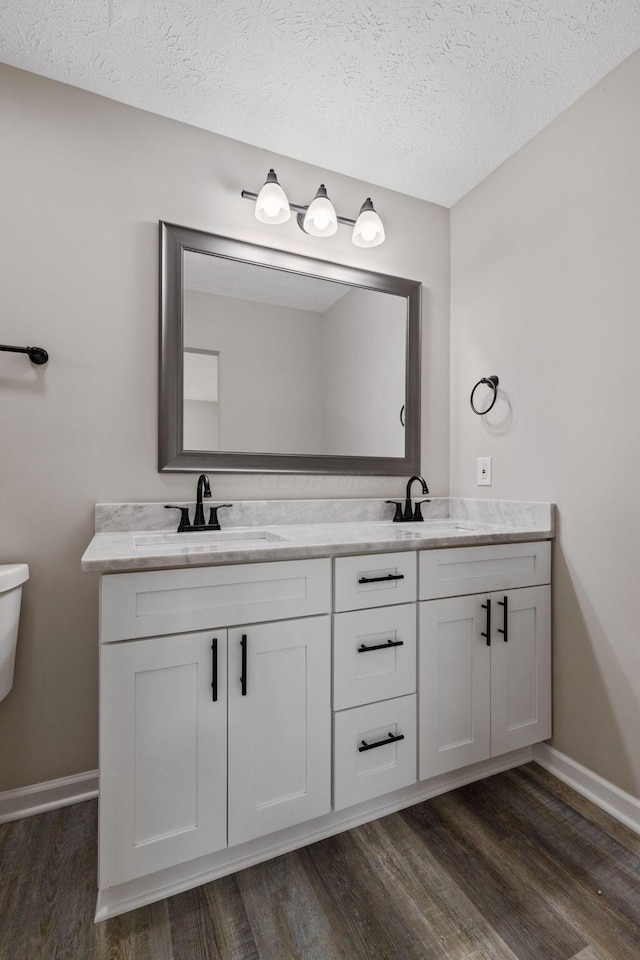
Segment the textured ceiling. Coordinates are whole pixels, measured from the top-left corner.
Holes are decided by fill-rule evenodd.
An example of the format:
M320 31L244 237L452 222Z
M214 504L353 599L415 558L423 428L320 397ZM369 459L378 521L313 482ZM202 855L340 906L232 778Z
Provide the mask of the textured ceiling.
M0 0L0 61L94 91L100 94L286 155L447 206L451 205L640 45L640 0L321 0Z

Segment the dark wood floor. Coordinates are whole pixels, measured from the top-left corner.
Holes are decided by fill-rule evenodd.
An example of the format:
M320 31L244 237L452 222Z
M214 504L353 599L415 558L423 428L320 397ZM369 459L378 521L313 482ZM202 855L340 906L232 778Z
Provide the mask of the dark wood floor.
M85 803L0 827L0 959L5 960L294 960L570 960L640 960L640 839L532 763L456 791L229 877L94 926L96 802Z

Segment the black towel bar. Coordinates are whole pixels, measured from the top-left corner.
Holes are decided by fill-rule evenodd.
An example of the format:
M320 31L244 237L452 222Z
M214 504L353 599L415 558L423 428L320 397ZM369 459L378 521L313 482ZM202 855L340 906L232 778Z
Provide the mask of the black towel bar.
M29 358L32 363L39 365L47 363L49 356L47 351L40 347L20 347L0 344L0 351L20 353L28 354Z

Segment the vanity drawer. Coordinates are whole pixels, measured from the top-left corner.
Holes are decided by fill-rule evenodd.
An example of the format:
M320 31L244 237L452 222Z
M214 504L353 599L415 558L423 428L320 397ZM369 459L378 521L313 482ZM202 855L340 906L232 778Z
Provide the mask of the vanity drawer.
M334 614L334 650L333 709L339 710L414 693L416 689L416 604L401 605Z
M549 541L539 542L462 547L421 551L419 563L419 600L425 600L546 584L550 582L551 566L551 545Z
M416 783L416 695L411 695L339 712L334 715L334 807L336 811ZM390 741L390 734L401 739Z
M105 642L274 620L303 617L330 612L331 571L329 558L265 563L245 564L105 575L101 579L101 642Z
M401 604L415 601L417 576L416 569L417 555L414 551L338 558L335 562L335 599L334 608L336 612L362 609L372 607Z

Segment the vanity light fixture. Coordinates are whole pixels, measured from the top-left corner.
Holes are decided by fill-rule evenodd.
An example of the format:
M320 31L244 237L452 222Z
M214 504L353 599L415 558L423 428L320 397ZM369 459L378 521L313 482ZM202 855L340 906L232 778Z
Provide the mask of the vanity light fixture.
M360 213L354 227L352 238L354 245L361 247L372 247L381 244L385 238L384 228L381 220L374 208L371 198L367 198L361 208Z
M260 222L277 224L288 221L291 215L290 206L285 193L278 181L274 170L270 169L265 183L256 198L255 216Z
M336 212L329 198L324 184L320 184L316 196L308 208L302 219L302 214L298 214L298 221L303 230L310 235L319 237L330 236L336 233L338 224Z
M290 219L291 210L296 212L298 225L307 234L317 237L328 237L336 233L338 224L346 225L353 228L352 241L357 247L372 247L380 245L385 240L385 231L381 220L374 208L371 198L367 198L361 208L357 220L339 216L329 198L324 184L320 184L314 200L306 206L289 202L283 189L278 181L274 170L270 169L265 183L259 193L242 190L241 197L256 202L255 215L260 222L274 224L283 223Z

